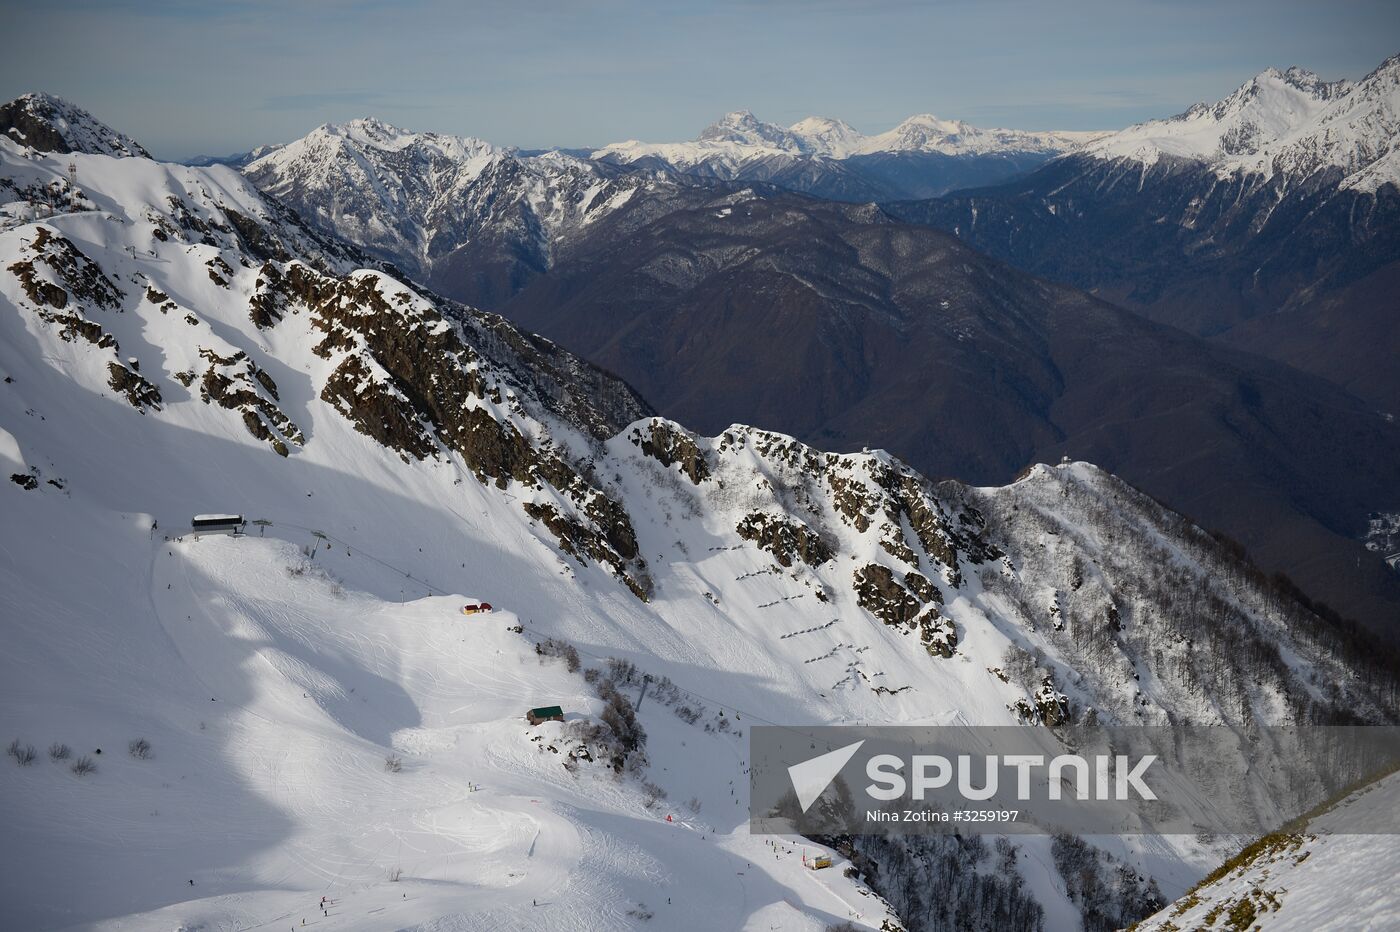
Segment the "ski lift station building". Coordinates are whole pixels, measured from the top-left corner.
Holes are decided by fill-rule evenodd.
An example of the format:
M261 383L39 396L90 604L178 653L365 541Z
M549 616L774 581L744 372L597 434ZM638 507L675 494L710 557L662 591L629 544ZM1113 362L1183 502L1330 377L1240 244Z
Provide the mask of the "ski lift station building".
M197 532L228 531L238 534L247 523L242 515L225 514L202 514L194 516L192 520L192 529Z

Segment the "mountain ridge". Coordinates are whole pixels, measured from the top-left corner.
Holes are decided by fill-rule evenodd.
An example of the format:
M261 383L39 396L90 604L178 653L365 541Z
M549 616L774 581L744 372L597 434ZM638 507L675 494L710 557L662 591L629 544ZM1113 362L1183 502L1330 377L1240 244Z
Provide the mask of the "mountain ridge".
M664 413L710 433L737 419L794 434L807 442L885 446L927 473L992 484L1006 481L1028 462L1068 455L1097 461L1213 527L1244 541L1271 568L1287 572L1325 601L1384 629L1393 612L1397 581L1356 539L1394 486L1393 454L1364 453L1355 444L1363 436L1395 450L1396 427L1327 382L1245 354L1219 352L1209 344L1096 299L1021 275L968 249L955 239L896 222L878 210L753 191L704 201L632 224L627 207L607 219L596 235L500 309L508 316L624 376ZM1349 422L1346 462L1319 456L1315 438ZM1358 570L1366 581L1343 587L1327 583ZM1353 601L1362 590L1391 595ZM1265 513L1276 529L1261 533Z

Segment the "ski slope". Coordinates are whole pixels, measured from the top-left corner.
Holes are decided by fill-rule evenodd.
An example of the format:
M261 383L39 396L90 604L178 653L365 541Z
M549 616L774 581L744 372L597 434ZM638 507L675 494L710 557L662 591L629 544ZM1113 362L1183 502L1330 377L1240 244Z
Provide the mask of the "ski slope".
M526 725L523 710L556 701L575 719L600 705L581 677L538 657L510 611L464 618L457 609L469 595L397 597L397 575L363 554L325 549L311 562L297 543L277 538L151 535L145 516L111 517L31 547L36 556L64 561L87 556L86 598L26 583L7 559L6 588L18 617L45 620L8 645L6 723L45 743L63 739L79 754L101 747L97 773L80 779L50 760L4 771L5 821L15 848L35 855L7 865L1 894L22 928L273 928L306 922L326 928L622 928L649 911L668 928L746 928L763 918L790 928L820 928L874 902L837 871L806 877L798 854L776 860L761 839L742 831L747 812L728 791L741 786L742 741L685 726L660 705L641 707L659 780L685 763L685 787L705 801L698 816L670 802L648 811L635 787L601 769L571 778L548 747L559 742L562 724ZM107 531L126 557L115 564L83 545ZM128 735L151 741L152 758L138 761L124 753ZM680 744L715 746L701 756L673 757ZM389 754L402 758L401 772L385 771ZM324 895L332 901L328 917L317 906Z

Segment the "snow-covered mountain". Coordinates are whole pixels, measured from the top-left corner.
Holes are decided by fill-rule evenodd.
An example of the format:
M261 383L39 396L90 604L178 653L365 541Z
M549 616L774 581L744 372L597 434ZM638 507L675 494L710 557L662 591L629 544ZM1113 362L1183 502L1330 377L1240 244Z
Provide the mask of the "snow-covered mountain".
M1084 146L1083 153L1102 159L1128 159L1150 166L1165 157L1206 163L1221 177L1242 174L1286 177L1299 181L1326 169L1342 173L1341 187L1372 191L1387 183L1400 183L1400 156L1395 155L1400 133L1400 55L1395 55L1359 81L1324 81L1313 73L1293 66L1285 71L1269 68L1216 104L1198 104L1171 118L1136 125Z
M858 872L804 870L805 840L748 834L745 732L750 723L1051 723L1093 716L1120 722L1393 721L1390 676L1213 537L1091 464L1038 467L1005 489L930 483L885 453L832 454L747 426L703 439L651 414L625 384L495 317L425 295L304 224L233 171L86 154L43 156L0 139L0 177L10 198L63 185L73 161L78 185L62 211L33 221L28 204L7 204L0 234L0 554L0 726L16 739L0 780L8 852L0 884L8 920L23 928L197 928L335 918L341 928L748 928L901 928L890 902L918 928L945 927L906 892L892 854ZM1048 837L1023 836L996 858L976 843L928 847L914 860L937 881L944 913L991 891L1028 927L1073 928L1083 904L1067 891ZM1097 856L1175 897L1219 858L1201 839L1096 839ZM191 534L190 515L228 510L256 520L242 538ZM567 720L527 727L525 710L556 703ZM498 611L467 618L458 607L484 598Z
M131 138L113 130L84 110L54 96L43 93L29 93L0 106L0 132L20 144L39 151L62 153L76 152L124 157L149 157L149 153Z
M490 305L516 290L525 280L549 267L558 243L658 181L648 175L623 173L600 164L557 153L526 157L475 138L405 131L374 119L318 127L302 139L275 148L243 166L244 173L260 188L296 209L310 222L392 262L438 291Z
M747 110L730 113L701 132L695 141L657 144L632 140L602 147L592 157L606 163L667 169L706 178L765 182L822 197L857 202L934 196L953 189L995 183L1023 173L1057 155L1071 151L1105 134L1086 132L1035 132L978 128L961 121L942 120L930 114L914 115L887 132L865 136L840 120L811 116L786 128L761 121Z

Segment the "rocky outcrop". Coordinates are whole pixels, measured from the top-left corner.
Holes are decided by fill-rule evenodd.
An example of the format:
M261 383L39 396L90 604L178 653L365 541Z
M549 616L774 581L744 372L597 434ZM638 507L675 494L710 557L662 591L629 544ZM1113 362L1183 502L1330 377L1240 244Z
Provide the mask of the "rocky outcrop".
M119 362L112 362L108 364L109 376L109 384L112 390L125 397L132 406L144 414L146 408L161 409L162 399L159 389L138 372L133 363L126 366Z
M615 563L619 544L626 550L629 538L635 558L635 539L631 536L630 522L626 523L622 541L599 531L596 523L592 526L562 513L553 504L526 502L523 509L530 517L542 523L555 536L564 552L585 564L589 559L606 564ZM651 597L650 587L645 581L645 575L634 572L619 572L619 578L639 599L646 601ZM621 515L625 522L625 512Z
M93 307L109 310L118 310L124 295L100 268L67 239L46 226L38 226L27 251L33 253L33 259L12 264L8 269L18 277L26 295L36 305L44 305L57 309L64 309L71 298ZM39 274L38 266L47 266L52 280Z
M1019 699L1010 707L1023 724L1055 727L1067 724L1071 721L1071 712L1068 697L1056 688L1053 677L1047 676L1028 698Z
M740 522L736 529L740 537L754 542L763 549L773 554L782 566L791 567L796 559L814 568L828 562L834 555L833 549L821 539L819 535L803 523L762 513L751 513Z
M896 578L893 570L878 564L867 564L854 572L852 583L859 605L888 626L908 632L917 632L922 646L930 655L948 658L954 654L957 643L956 629L951 620L941 616L939 608L942 598L937 588L918 572L905 573L902 585Z
M240 413L244 424L252 436L269 444L275 452L284 457L289 455L289 443L298 446L305 445L305 435L277 405L279 398L276 385L271 376L259 367L241 350L230 356L222 356L212 350L200 347L199 355L210 364L200 379L200 397L207 404L214 404Z
M682 473L688 477L693 484L698 485L710 476L710 469L695 439L671 422L654 418L648 425L632 429L630 438L644 453L667 467L678 465ZM791 563L784 560L785 567Z
M896 628L911 623L922 607L920 600L896 580L893 571L881 565L869 564L854 572L852 584L860 605L885 624Z
M610 373L584 361L543 338L519 329L501 316L443 302L442 312L462 329L464 338L486 359L502 381L517 386L515 394L538 405L543 414L558 418L598 442L616 436L628 425L654 414L652 407L629 385Z
M208 275L211 281L220 287L227 288L233 275L233 270L221 256L215 256L205 262Z

